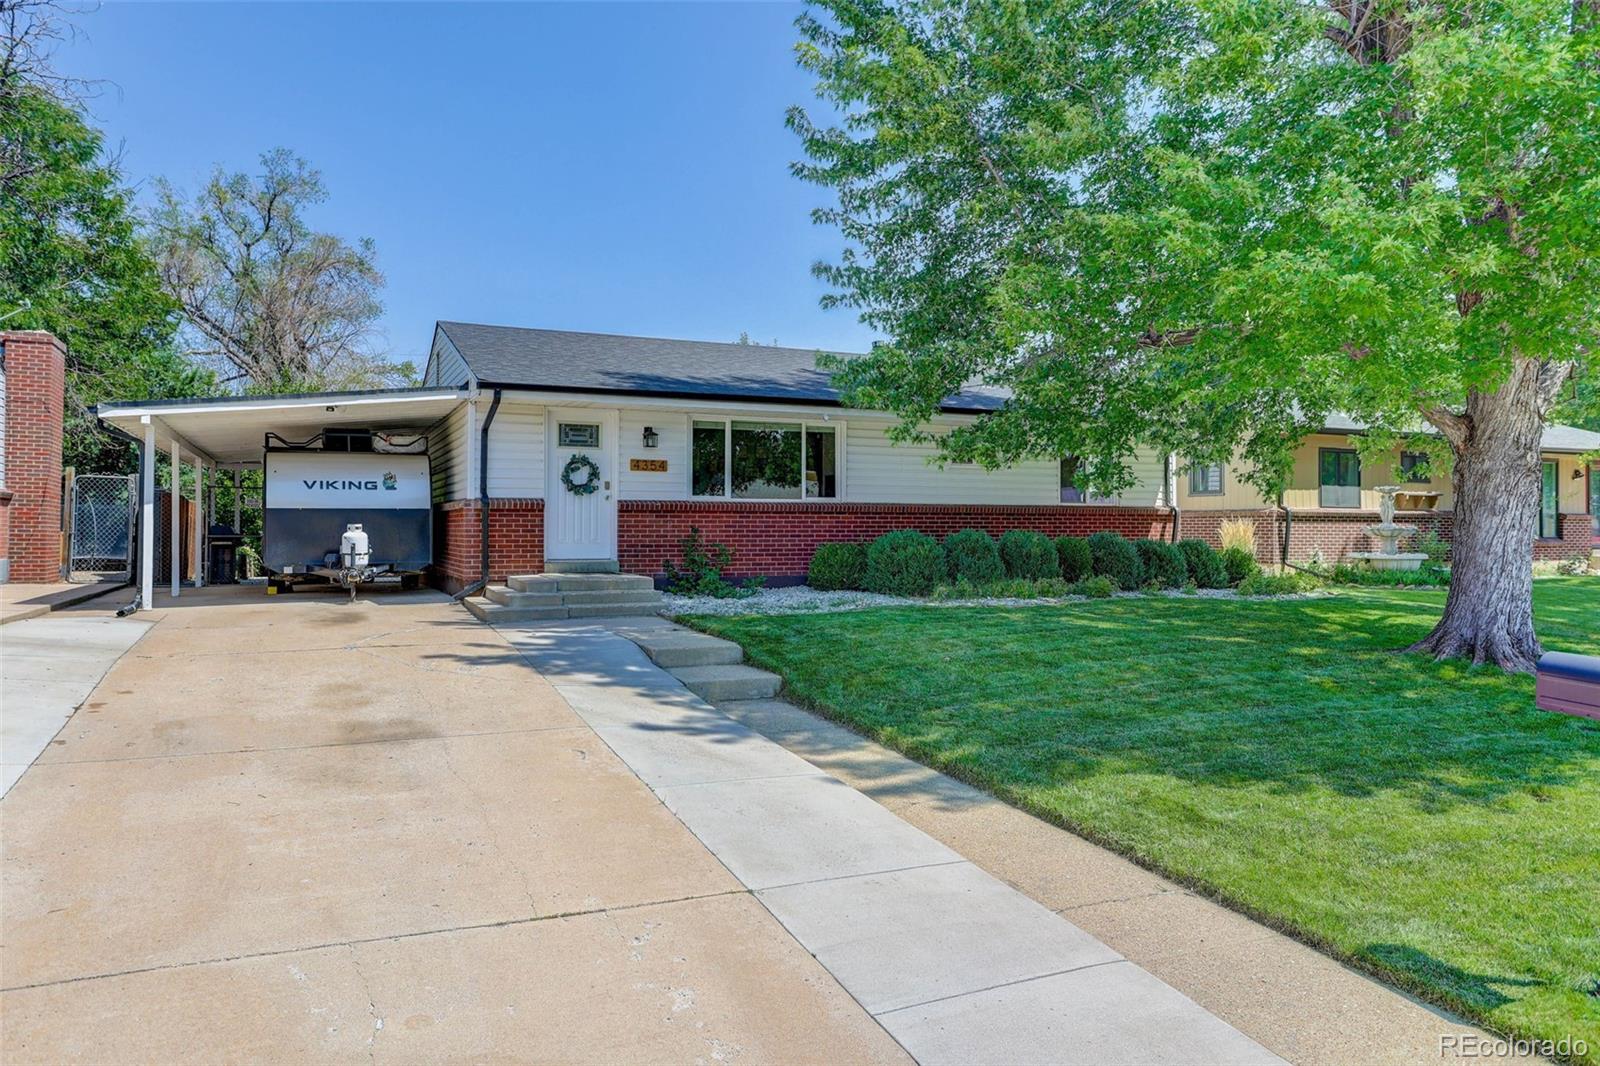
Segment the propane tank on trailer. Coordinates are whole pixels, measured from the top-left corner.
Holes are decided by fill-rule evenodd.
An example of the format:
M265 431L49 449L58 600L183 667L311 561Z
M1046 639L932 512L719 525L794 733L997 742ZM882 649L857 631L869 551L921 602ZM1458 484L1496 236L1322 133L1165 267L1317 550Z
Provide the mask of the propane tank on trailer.
M361 524L348 524L340 539L340 553L341 565L347 569L364 569L370 565L369 539Z

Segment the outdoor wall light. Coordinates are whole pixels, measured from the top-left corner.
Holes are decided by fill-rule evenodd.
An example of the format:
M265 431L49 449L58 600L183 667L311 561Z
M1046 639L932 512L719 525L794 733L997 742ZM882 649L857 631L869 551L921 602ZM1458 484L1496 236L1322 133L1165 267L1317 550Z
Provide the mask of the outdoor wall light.
M643 446L648 449L655 449L658 445L659 439L659 435L650 425L643 428Z

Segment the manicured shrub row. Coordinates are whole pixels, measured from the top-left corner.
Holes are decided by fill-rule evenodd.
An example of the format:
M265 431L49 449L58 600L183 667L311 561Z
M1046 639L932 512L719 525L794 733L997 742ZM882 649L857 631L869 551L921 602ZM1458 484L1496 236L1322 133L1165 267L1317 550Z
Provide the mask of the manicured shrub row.
M1010 530L997 541L984 531L968 528L948 535L942 543L916 530L899 530L884 534L867 545L838 543L821 545L813 556L807 580L811 587L824 590L859 588L892 595L927 596L936 588L966 591L966 595L1021 596L1031 593L1004 590L1031 586L1034 595L1094 595L1081 587L1086 580L1099 579L1093 586L1119 589L1199 587L1209 589L1236 586L1262 573L1251 552L1234 546L1219 554L1201 539L1186 539L1175 544L1150 538L1131 541L1112 531L1097 532L1086 538L1061 537L1054 540L1034 530Z

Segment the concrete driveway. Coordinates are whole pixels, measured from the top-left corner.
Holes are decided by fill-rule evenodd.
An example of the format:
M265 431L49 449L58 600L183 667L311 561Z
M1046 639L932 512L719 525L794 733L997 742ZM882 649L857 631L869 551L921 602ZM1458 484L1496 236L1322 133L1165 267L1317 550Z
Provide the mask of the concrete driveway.
M193 591L138 618L156 625L113 668L4 800L0 1012L5 1062L128 1061L906 1061L903 1051L659 801L502 637L434 594L268 598L258 588Z

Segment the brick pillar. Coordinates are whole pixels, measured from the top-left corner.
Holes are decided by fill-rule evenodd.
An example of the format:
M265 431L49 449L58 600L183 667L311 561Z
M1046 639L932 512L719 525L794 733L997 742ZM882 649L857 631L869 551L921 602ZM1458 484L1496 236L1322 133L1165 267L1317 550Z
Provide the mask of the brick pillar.
M21 583L53 583L61 580L61 537L65 348L55 336L43 331L0 331L5 376L4 491L11 493L7 508L9 581Z

